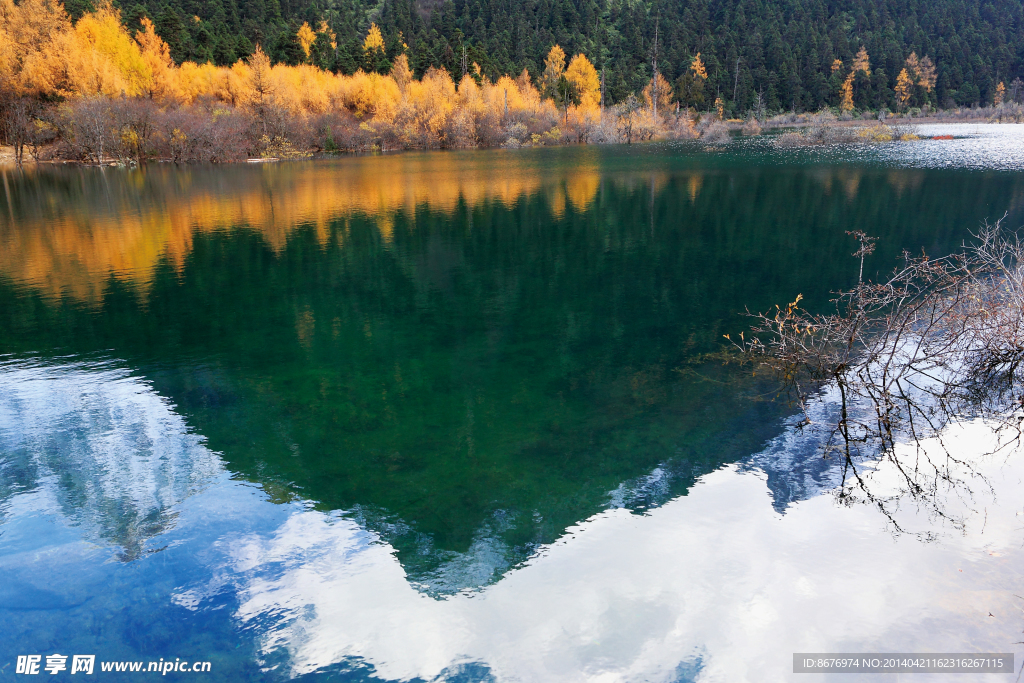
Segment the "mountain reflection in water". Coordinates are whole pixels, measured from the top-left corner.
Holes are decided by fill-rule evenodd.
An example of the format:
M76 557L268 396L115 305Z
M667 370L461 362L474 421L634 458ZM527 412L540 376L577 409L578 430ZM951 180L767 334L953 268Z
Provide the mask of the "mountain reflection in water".
M796 502L782 515L773 508L764 475L730 466L701 477L687 493L639 516L616 506L566 529L560 538L494 585L438 600L424 595L396 558L395 549L353 513L319 511L303 503L280 504L220 475L219 458L181 428L181 420L144 382L112 366L16 367L8 364L0 375L0 434L5 452L25 453L21 469L36 472L1 503L5 533L0 544L0 566L8 580L0 597L0 616L22 627L7 639L17 651L38 649L38 632L48 632L56 645L73 640L110 658L151 656L152 647L190 648L205 657L236 625L253 640L252 661L267 677L331 672L346 679L372 675L393 680L578 680L604 676L616 680L784 680L792 651L915 651L1010 650L1020 625L1020 608L1006 600L1020 583L1019 509L1024 459L990 459L982 465L995 491L966 502L987 512L973 518L964 534L941 534L937 543L887 535L882 517L867 506L839 507L826 495ZM174 633L141 638L121 626L93 635L89 622L108 613L111 620L149 629L159 619L178 625ZM160 552L161 562L104 563L97 542ZM946 437L959 452L977 451L993 436L983 424L973 424ZM67 463L46 460L46 448L64 434L85 439ZM174 506L174 521L129 538L109 531L162 515ZM135 453L98 465L97 436L112 444L137 443ZM166 605L121 592L135 584L167 592ZM908 509L898 520L908 529L937 529L927 516ZM242 675L246 666L229 658L218 661L225 681ZM103 479L129 470L133 475L116 495ZM461 560L463 570L488 559L472 549ZM60 550L53 560L40 565L38 553ZM100 429L90 437L80 428L91 421ZM32 415L49 415L55 422L44 424ZM952 495L949 506L965 505Z
M1009 211L1020 224L1024 183L1019 173L949 169L918 154L912 168L855 153L777 153L756 140L715 153L685 145L404 155L273 166L129 171L47 168L5 175L0 224L0 433L0 566L11 581L0 592L0 619L20 626L8 643L26 653L75 641L115 660L209 651L226 680L301 675L526 679L766 680L759 673L785 671L795 650L987 647L1018 626L1009 610L975 622L973 609L1014 584L1013 534L993 503L985 533L928 545L884 535L884 520L866 509L837 509L826 496L832 465L783 421L792 408L771 398L760 378L701 356L745 326L741 311L790 301L798 293L819 309L856 275L846 230L865 229L881 238L869 272L887 271L903 248L941 253L955 247L980 220ZM966 588L952 572L969 560L982 572Z

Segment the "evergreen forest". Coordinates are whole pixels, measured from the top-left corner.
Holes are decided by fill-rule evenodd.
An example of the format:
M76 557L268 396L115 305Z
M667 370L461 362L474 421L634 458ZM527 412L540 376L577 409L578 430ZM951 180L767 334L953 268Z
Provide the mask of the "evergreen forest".
M697 108L709 108L719 96L732 113L753 109L808 111L841 104L843 85L861 47L866 48L870 67L856 71L856 107L864 109L891 105L899 74L911 53L929 57L936 67L934 89L919 90L911 104L950 107L992 103L1000 81L1008 85L1024 72L1024 2L1018 0L653 0L379 0L177 0L121 0L122 19L130 31L138 30L142 17L150 17L175 60L228 65L251 54L259 43L275 63L296 64L306 61L335 72L388 71L397 56L404 53L418 78L430 67L443 67L457 79L476 70L492 79L526 69L537 80L551 46L558 43L568 55L583 53L603 73L605 103L618 103L650 82L653 66L683 93L694 56L699 53L708 74L701 91L680 99ZM369 54L363 49L367 33L374 22L381 30L385 48ZM73 19L92 9L89 0L70 0L66 5ZM303 30L308 33L312 50L303 50Z

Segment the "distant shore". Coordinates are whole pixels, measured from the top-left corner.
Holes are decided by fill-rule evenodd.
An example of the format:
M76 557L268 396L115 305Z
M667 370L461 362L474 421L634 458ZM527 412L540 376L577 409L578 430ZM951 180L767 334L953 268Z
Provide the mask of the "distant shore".
M946 112L941 111L932 115L919 117L891 116L885 118L883 124L889 126L915 127L919 125L958 124L999 125L999 120L993 120L994 107ZM280 161L343 157L348 156L423 150L419 148L387 150L371 147L363 149L326 152L314 151L283 157L265 157L239 158L228 163L271 163ZM773 131L795 131L821 126L821 114L800 113L787 113L765 118L756 135L769 134ZM125 166L124 161L112 156L104 157L102 161L62 158L54 153L54 145L41 150L40 159L36 160L29 151L25 151L24 162L34 164L95 166ZM826 126L841 129L860 128L867 129L880 123L877 115L846 119L828 116ZM750 136L749 121L734 119L719 121L704 119L705 131L713 124L718 130ZM626 140L614 139L600 139L582 143L557 140L546 140L532 146L528 140L517 147L542 146L555 146L571 144L623 144ZM636 142L659 141L670 139L703 139L700 119L690 135L654 136ZM0 167L16 167L15 151L12 146L0 145ZM142 163L180 163L169 157L149 156ZM1003 123L1023 122L1005 116ZM474 149L492 149L500 146L480 146ZM851 141L849 137L840 141ZM714 142L724 142L723 138Z

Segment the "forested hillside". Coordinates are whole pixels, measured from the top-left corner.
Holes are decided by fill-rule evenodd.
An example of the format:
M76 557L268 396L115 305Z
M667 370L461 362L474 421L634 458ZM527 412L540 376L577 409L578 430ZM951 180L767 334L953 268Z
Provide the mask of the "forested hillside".
M1024 2L1017 0L657 0L651 3L626 0L443 0L225 0L122 0L123 20L133 32L144 15L151 17L175 59L228 64L248 55L260 43L275 62L294 63L309 60L328 69L349 73L361 68L386 72L397 55L405 51L418 77L430 66L443 66L457 79L476 63L490 79L527 70L536 78L543 69L543 58L556 42L570 55L583 52L605 75L607 101L614 104L650 81L656 35L658 68L673 84L687 73L695 54L700 53L708 74L699 104L710 105L719 95L730 112L746 112L759 97L767 109L808 110L840 103L842 85L861 46L870 58L869 74L858 70L855 90L858 108L888 105L908 55L929 56L937 67L935 89L915 97L941 107L992 102L998 82L1009 84L1024 73ZM372 21L381 27L385 44L384 52L367 59L362 46ZM72 0L67 6L73 17L90 8L89 0ZM307 58L299 33L305 22L312 46Z

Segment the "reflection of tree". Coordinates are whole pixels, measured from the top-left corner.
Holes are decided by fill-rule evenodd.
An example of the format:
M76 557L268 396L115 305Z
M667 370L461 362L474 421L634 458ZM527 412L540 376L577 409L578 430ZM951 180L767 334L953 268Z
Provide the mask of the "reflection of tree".
M600 511L620 484L660 468L670 473L666 496L682 494L696 476L747 456L776 434L781 404L745 402L751 378L730 368L701 367L699 383L674 371L692 354L710 350L744 305L764 306L813 281L819 294L849 286L850 275L829 266L849 251L841 231L870 223L886 236L873 259L892 259L901 244L949 245L961 239L960 227L999 198L1020 193L1018 176L887 170L703 168L699 184L692 168L633 173L628 157L598 162L597 149L544 150L545 177L504 156L427 155L347 160L344 165L147 171L144 177L145 221L129 231L131 187L107 175L108 193L93 190L98 173L48 168L15 184L14 225L0 215L0 346L5 352L61 347L72 353L111 348L146 375L238 476L259 483L273 500L306 499L325 509L361 510L395 547L409 574L430 575L438 557L479 547L480 539L500 540L513 554L559 536L566 526ZM25 273L18 264L40 267L72 251L85 263L88 244L113 250L99 264L117 263L127 234L153 239L145 283L119 277L99 280L88 305L9 282L62 282L60 268ZM735 202L738 187L753 201ZM92 234L92 242L60 240ZM895 181L902 174L928 182Z
M942 442L943 429L961 420L981 417L992 422L996 430L1010 432L1012 444L1020 439L1020 415L1014 410L1024 405L1020 374L1024 360L1024 242L1005 233L998 224L981 229L974 245L942 259L904 254L902 265L887 279L877 283L863 280L863 259L874 250L874 240L859 231L850 233L859 240L860 277L855 288L839 293L834 314L812 314L800 307L801 296L782 309L755 315L754 336L737 343L750 360L769 369L799 401L809 426L813 421L807 404L815 396L829 396L839 404L824 448L826 457L839 455L842 465L841 498L863 497L891 515L891 500L876 495L863 473L879 455L898 472L903 493L928 501L937 501L940 488L946 486L969 491L969 482L977 477L973 456L955 453ZM922 447L924 440L938 438L940 452ZM917 447L908 452L897 447L904 439ZM945 514L940 505L934 511Z

